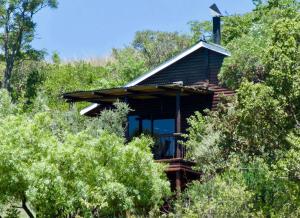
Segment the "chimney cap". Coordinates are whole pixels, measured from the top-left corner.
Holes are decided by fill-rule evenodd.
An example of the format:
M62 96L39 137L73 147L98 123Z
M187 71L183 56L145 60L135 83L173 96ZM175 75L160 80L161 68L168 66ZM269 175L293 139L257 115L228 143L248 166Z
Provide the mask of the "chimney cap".
M223 16L216 4L215 3L209 7L211 10L212 15L215 17L222 17Z

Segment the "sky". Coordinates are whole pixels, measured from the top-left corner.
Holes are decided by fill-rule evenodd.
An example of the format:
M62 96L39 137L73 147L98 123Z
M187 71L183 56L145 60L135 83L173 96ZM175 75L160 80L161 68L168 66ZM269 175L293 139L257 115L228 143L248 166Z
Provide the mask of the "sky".
M38 49L45 49L50 55L54 52L58 52L62 59L66 60L71 59L80 59L104 57L109 55L112 48L121 48L129 44L132 40L136 31L145 30L174 31L181 33L189 33L188 21L197 20L202 21L211 19L209 6L216 3L221 11L225 14L242 14L251 11L253 7L251 0L59 0L59 5L57 9L45 9L38 14L35 18L37 25L37 38L33 41L33 46Z

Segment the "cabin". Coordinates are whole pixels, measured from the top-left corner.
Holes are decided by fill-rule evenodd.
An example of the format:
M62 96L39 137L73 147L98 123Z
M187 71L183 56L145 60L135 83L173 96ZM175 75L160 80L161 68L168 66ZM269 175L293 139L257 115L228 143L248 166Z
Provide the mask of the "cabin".
M152 150L155 159L159 162L167 163L169 167L166 172L171 184L172 190L180 190L184 188L188 182L200 178L200 173L192 169L193 162L185 160L186 150L183 145L179 143L188 127L187 119L197 111L202 111L206 109L215 110L221 95L232 96L234 92L219 85L218 76L223 63L224 59L230 55L229 51L220 46L220 16L214 16L214 43L209 43L202 40L186 50L152 70L130 82L123 87L88 91L78 91L66 93L62 96L69 102L78 102L83 101L93 103L81 111L82 115L94 117L99 115L102 110L113 107L113 103L117 101L122 101L127 103L132 110L128 116L128 126L126 136L128 140L142 133L150 134L155 140L155 145Z

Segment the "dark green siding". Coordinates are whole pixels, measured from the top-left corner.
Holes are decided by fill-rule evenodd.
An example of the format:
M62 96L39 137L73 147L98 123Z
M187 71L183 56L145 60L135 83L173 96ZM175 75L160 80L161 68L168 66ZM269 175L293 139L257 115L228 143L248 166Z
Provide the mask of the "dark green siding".
M186 85L191 85L196 83L202 81L210 80L211 83L217 83L217 75L220 70L225 56L215 52L209 50L205 48L201 48L175 63L152 76L139 83L139 85L145 85L166 84L170 84L174 82L182 81Z

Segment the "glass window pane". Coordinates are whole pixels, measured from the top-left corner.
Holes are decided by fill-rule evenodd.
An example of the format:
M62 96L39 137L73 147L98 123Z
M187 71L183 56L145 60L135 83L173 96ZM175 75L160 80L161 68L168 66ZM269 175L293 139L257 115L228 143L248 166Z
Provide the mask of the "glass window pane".
M139 132L139 122L137 118L139 117L137 116L129 116L128 119L129 125L128 123L129 127L128 125L129 131L129 136L130 138L136 136L137 136L137 135Z
M145 119L143 120L142 121L142 132L146 134L151 134L151 129L152 131L151 124L151 120Z
M153 126L154 124L154 130L153 128L154 135L157 134L173 134L175 131L175 119L163 119L159 120L154 120Z
M160 153L159 155L160 157L158 158L168 158L175 157L175 138L172 136L161 136L160 138L159 136L158 147L158 152Z

